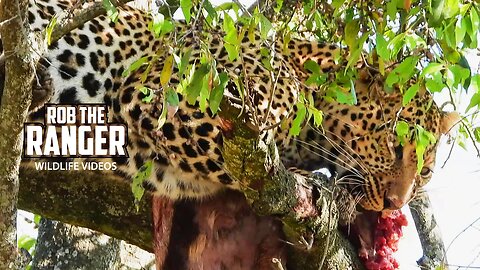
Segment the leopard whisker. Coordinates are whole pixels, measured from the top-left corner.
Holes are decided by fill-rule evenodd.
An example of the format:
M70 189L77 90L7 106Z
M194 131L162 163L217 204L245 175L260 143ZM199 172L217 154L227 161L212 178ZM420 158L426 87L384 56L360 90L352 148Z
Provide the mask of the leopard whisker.
M338 179L336 183L336 184L341 185L351 184L355 184L354 188L355 187L362 186L367 186L368 184L363 181L362 181L359 179L351 178L347 177L343 177L339 179Z
M363 178L362 174L354 167L349 164L344 162L345 165L341 164L336 161L334 156L331 153L320 146L314 145L307 142L296 139L293 139L298 142L299 142L301 147L302 147L308 151L320 157L324 158L328 161L335 165L345 169L348 171L351 171L356 174L357 177ZM308 147L306 146L311 146L311 147L321 151L323 153L329 156L326 156L321 154L316 151L314 151Z
M354 196L352 200L353 202L353 206L352 206L350 211L348 214L348 219L349 221L353 219L351 218L354 217L356 213L356 210L357 206L364 197L365 199L365 195L360 193ZM348 222L347 225L347 233L350 234L350 231L352 222Z
M322 131L317 128L313 127L309 125L313 130L324 137L339 153L346 157L349 161L358 165L364 172L368 174L369 172L368 168L363 163L363 161L355 159L352 155L352 154L343 148L346 147L349 151L353 153L355 152L348 144L345 140L336 134L332 132L328 131L325 131L332 135L337 139L338 139L344 143L343 147L337 143L333 140L324 135ZM319 144L318 142L315 143Z
M335 156L325 147L317 142L313 142L314 144L299 140L296 140L299 142L310 146L315 149L320 151L328 155L328 157L321 155L302 145L304 148L317 155L323 157L334 164L347 170L351 170L356 172L357 174L358 172L358 176L362 178L362 174L359 170L349 163L345 162L344 160L340 159L336 156ZM338 162L333 160L339 160L345 165L343 165ZM353 164L354 163L356 161L352 160ZM350 158L349 157L345 155L346 158Z
M309 123L309 127L318 134L319 134L327 140L339 153L340 154L344 155L350 162L355 163L358 165L368 173L368 171L359 161L355 160L353 156L347 151L337 143L324 135L323 131L318 128L314 127L310 124ZM327 132L335 137L344 143L344 144L351 152L355 152L346 142L345 140L338 136L334 133L329 131L325 131ZM317 141L315 143L320 145Z

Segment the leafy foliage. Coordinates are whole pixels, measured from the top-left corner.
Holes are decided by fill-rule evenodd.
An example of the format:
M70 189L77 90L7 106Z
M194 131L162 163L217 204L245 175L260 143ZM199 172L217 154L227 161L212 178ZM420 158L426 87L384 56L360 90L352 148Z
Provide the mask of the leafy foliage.
M241 42L245 37L252 41L259 39L262 43L260 50L261 64L275 77L277 72L270 52L272 43L280 40L284 42L284 52L288 54L288 42L293 38L307 38L339 44L341 49L333 57L338 64L346 57L346 68L328 74L324 73L317 62L308 60L303 67L311 73L305 85L316 89L327 99L346 104L356 104L355 80L359 77L357 64L367 65L377 70L384 79L387 92L400 91L403 96L403 106L409 104L416 94L425 90L433 94L446 93L454 107L467 106L464 113L469 113L460 129L460 143L468 139L479 142L480 132L474 121L480 108L480 75L469 67L466 55L478 47L479 12L480 6L478 2L461 0L443 0L407 1L399 0L362 2L347 0L317 1L305 0L290 8L294 8L294 15L282 21L277 20L285 7L284 1L276 1L273 14L262 13L258 7L248 11L238 2L227 2L215 7L209 0L181 1L179 8L192 28L202 23L202 30L195 34L198 38L201 50L200 57L191 60L191 51L182 46L182 33L176 33L168 46L179 48L180 55L171 52L169 48L164 49L170 52L159 59L164 62L159 88L165 97L159 127L165 122L169 114L175 113L178 106L178 94L182 94L189 104L198 104L203 112L209 110L215 114L220 110L225 86L230 85L236 87L245 106L249 106L247 80L242 70L237 77L229 77L216 63L208 48L210 28L222 28L224 45L230 60L242 61ZM321 108L316 108L311 94L301 93L296 101L296 113L292 116L291 135L298 135L305 123L313 119L315 125L320 126L323 119ZM397 121L395 131L400 140L415 139L419 169L423 162L423 153L428 145L436 142L429 131L413 123ZM172 39L171 33L175 31L174 21L162 16L155 17L151 26L160 39ZM148 60L140 59L127 70L126 74L148 64ZM169 83L175 68L179 70L175 74L180 82L175 88Z
M138 211L139 203L145 191L143 184L150 176L152 172L152 167L153 165L152 160L148 160L142 165L136 174L133 179L132 186L132 192L134 196L135 204L137 208L137 212Z
M107 16L109 17L112 22L116 22L118 18L119 13L117 9L112 3L110 0L102 0L103 7L104 7L107 12Z

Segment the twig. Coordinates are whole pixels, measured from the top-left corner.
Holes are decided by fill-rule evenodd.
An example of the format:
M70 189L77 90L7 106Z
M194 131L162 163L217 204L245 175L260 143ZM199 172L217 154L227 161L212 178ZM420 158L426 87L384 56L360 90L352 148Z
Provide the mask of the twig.
M441 165L442 170L446 165L447 162L450 158L453 151L453 149L455 145L456 140L455 138L451 144L451 146L448 154L447 157L444 162L442 166Z
M18 17L20 16L18 14L14 16L1 22L0 23L0 28L4 26L4 25L17 18Z
M476 219L461 231L455 236L449 244L446 251L448 252L448 251L452 245L460 236L462 234L470 228L474 226L473 225L479 221L480 221L480 217L479 217Z
M69 16L63 19L58 21L56 25L53 28L51 36L51 43L57 41L66 34L77 28L85 23L98 16L106 14L106 11L103 6L102 2L95 2L80 10L74 12L74 16ZM111 3L117 7L126 4L132 0L116 0Z

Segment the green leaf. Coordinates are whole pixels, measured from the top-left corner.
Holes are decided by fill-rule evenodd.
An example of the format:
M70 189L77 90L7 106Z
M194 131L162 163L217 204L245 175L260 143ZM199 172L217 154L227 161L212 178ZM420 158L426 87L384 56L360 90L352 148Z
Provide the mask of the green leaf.
M408 123L407 123L404 121L400 120L396 122L395 131L397 135L398 141L399 139L401 146L405 145L406 139L409 134L410 129Z
M478 13L475 7L472 7L470 13L470 18L472 26L472 29L476 32L477 32L480 26L480 21Z
M358 34L360 30L360 25L358 20L354 20L346 24L345 28L345 32L344 36L345 44L352 50L357 48L358 40Z
M432 78L427 78L425 81L425 85L426 87L431 93L440 92L446 87L442 80L442 74L440 73L436 73L432 75Z
M427 47L426 44L426 42L421 37L414 33L407 33L405 36L404 42L410 50L414 51L412 50L418 49L422 47Z
M112 4L110 0L102 0L102 2L103 6L107 13L107 15L112 22L116 22L118 18L119 13L116 7Z
M405 121L399 120L396 124L395 129L397 136L404 137L402 136L407 136L409 132L409 126Z
M209 99L209 107L213 114L216 114L219 108L222 98L223 98L224 90L229 80L229 77L227 73L223 72L218 75L220 81L218 85L211 91Z
M255 41L255 37L257 29L256 28L256 24L255 19L253 16L250 20L250 23L249 23L247 35L251 43L254 43Z
M455 48L456 46L455 27L454 21L453 21L445 27L444 36L445 36L445 40L447 44L450 48Z
M233 61L239 57L238 47L237 46L226 43L225 42L224 46L228 54L230 60Z
M455 64L456 65L453 65L449 66L446 74L448 75L446 79L447 79L447 84L451 86L456 86L459 84L463 84L470 76L470 70L468 69Z
M122 72L122 76L125 77L129 76L131 73L137 70L142 66L147 63L149 59L148 58L147 56L144 56L132 63L127 69Z
M421 71L420 77L424 77L423 78L427 75L428 75L440 72L442 70L445 68L443 64L437 63L432 63L434 62L430 63Z
M180 0L180 6L184 16L187 23L189 23L191 19L191 10L193 6L192 1L190 0Z
M45 36L46 42L47 40L47 45L50 46L51 44L51 38L52 32L54 28L57 23L57 19L58 19L57 15L54 15L50 20L45 30L46 31Z
M336 97L336 101L342 104L353 105L356 103L356 98L353 96L351 92L347 93L346 93L337 86L336 89L335 93Z
M415 68L420 57L416 56L409 56L401 63L388 75L386 80L387 86L391 88L396 82L401 88L411 77L412 77L415 72Z
M156 38L157 36L157 39L160 35L162 27L164 20L164 15L160 13L159 13L154 16L153 15L153 19L151 23L149 23L149 30L153 31Z
M445 0L431 0L429 1L430 5L430 13L432 14L430 23L434 26L436 26L441 22L443 7L445 4Z
M390 49L390 59L392 59L396 58L397 55L402 47L403 47L406 33L402 33L394 37L390 40L388 44L388 48Z
M472 108L476 106L480 109L480 92L479 94L478 92L474 94L470 100L470 102L466 110L464 111L467 112Z
M324 85L327 81L328 75L324 73L320 73L322 74L312 74L305 82L305 83L307 86L314 85L320 86Z
M163 99L162 110L161 114L158 119L157 129L159 129L163 127L163 126L166 122L167 117L168 105L166 100L168 100L165 98Z
M186 69L189 63L190 58L192 50L190 49L186 51L182 55L180 63L177 62L178 69L179 69L178 73L178 77L181 78L183 76Z
M150 88L143 86L138 89L138 90L144 94L146 96L141 100L146 103L150 103L153 99L154 95L154 91Z
M285 0L276 0L276 6L274 7L274 11L277 13L279 13L283 5L284 1Z
M238 34L233 19L226 13L224 13L223 30L227 33L224 37L224 42L225 40L224 46L227 51L230 61L234 61L235 59L239 58L239 48L240 42L238 38Z
M473 92L478 93L480 92L480 74L475 74L475 75L471 77L471 81L470 88Z
M305 61L304 66L304 68L313 73L314 74L320 74L321 72L321 71L320 67L318 63L314 61L309 59L310 60Z
M309 112L313 115L314 120L314 124L316 127L320 127L323 121L323 112L313 107L311 108L309 108Z
M149 179L152 171L153 164L151 159L149 159L140 167L133 179L132 186L132 192L134 196L135 204L137 211L139 210L139 203L141 200L144 194L145 188L144 190L143 183Z
M420 173L424 165L424 155L426 148L425 146L421 145L417 145L415 149L416 150L417 164L417 173Z
M239 6L236 3L232 2L224 2L216 7L216 10L219 11L225 11L234 10L236 14L237 13L238 13Z
M262 47L260 50L261 58L261 62L262 64L267 70L272 71L274 70L271 63L272 57L270 50L269 50L266 48Z
M415 140L416 144L417 166L417 174L418 172L419 174L423 167L424 163L424 158L423 156L427 147L431 144L435 144L436 143L436 139L434 135L430 132L426 130L421 126L419 125L415 125L416 135Z
M353 66L359 59L363 50L362 46L361 46L355 50L350 54L345 71L347 71L349 67Z
M267 38L270 31L273 27L271 23L263 14L259 14L260 24L260 33L262 38L265 39Z
M203 81L205 77L209 72L210 70L210 65L206 64L202 64L194 73L191 80L186 89L187 101L190 105L194 105L197 99L198 98L203 86Z
M164 63L160 76L160 82L163 88L164 87L165 88L168 84L172 75L173 69L173 63L174 59L173 55L169 55L171 56L168 56Z
M38 226L42 217L40 215L36 214L34 214L34 216L33 220L34 224Z
M215 9L212 5L210 1L206 0L204 0L204 4L203 6L205 10L206 10L208 15L207 18L207 20L210 24L213 20L217 20L218 16L218 15Z
M393 0L387 3L387 14L390 18L390 20L394 20L396 19L397 9L397 4L398 0Z
M473 131L474 137L477 142L480 142L480 127L476 127Z
M403 98L402 105L405 106L411 101L413 97L417 94L420 87L419 83L417 83L409 87L407 91L403 94Z
M457 46L460 42L464 41L464 39L467 29L467 24L466 21L468 20L461 17L457 20L457 23L455 29L455 34L456 42Z
M352 100L352 105L356 105L358 101L357 98L355 88L355 83L353 79L350 79L350 92Z
M292 120L292 125L289 131L289 134L292 136L298 136L300 133L302 124L305 119L306 114L307 110L304 104L299 102L299 103L296 104L298 111L297 109L297 113L293 121Z
M207 76L204 77L198 101L199 101L199 107L201 112L204 113L206 112L207 106L207 101L209 97L209 93L210 77L211 73L208 73Z
M399 82L399 78L398 74L394 72L390 72L387 77L385 81L386 85L388 88L392 88L393 85Z
M377 33L376 36L376 46L377 54L384 60L388 60L390 59L389 54L388 44L383 35L379 33Z
M18 242L18 247L26 250L31 254L33 251L34 253L34 247L36 243L36 239L31 237L27 235L23 235L19 237Z
M179 104L179 100L178 93L174 90L172 88L168 88L165 93L166 99L167 104L171 106L178 106Z
M459 9L460 5L459 0L446 0L442 11L445 18L450 18L454 17L459 14L460 8Z

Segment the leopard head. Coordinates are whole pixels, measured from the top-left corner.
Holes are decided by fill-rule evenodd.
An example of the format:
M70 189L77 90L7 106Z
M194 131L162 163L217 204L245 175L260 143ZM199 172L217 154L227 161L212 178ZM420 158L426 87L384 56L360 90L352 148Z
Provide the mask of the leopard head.
M435 161L435 157L439 139L449 131L458 121L458 114L442 112L435 103L431 94L422 89L407 105L402 106L402 94L397 92L389 94L375 84L359 80L356 83L356 92L358 101L356 105L348 105L322 100L320 106L326 116L323 125L324 133L321 144L333 154L328 158L338 174L337 178L340 183L346 185L359 200L359 204L366 210L380 211L388 209L392 210L401 208L413 198L418 188L423 186L431 179ZM423 155L423 165L419 166L418 155L422 153L417 145L420 136L425 136L426 144ZM400 123L408 125L408 133L398 137L397 127Z

